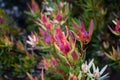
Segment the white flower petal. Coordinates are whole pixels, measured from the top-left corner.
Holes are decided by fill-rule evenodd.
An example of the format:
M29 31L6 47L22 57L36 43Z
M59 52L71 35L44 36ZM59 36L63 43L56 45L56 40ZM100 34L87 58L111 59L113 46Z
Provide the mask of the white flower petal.
M32 41L33 41L32 37L30 36L28 36L29 40Z
M51 12L51 11L55 10L51 7L46 7L46 10Z
M33 35L33 41L36 42L37 40L35 35Z
M97 66L96 72L99 73L99 68Z
M93 63L94 59L93 59L89 62L88 67L88 68L92 68L91 67Z
M98 80L102 80L108 78L109 76L108 77L109 73L108 73L104 75L99 78Z
M28 44L33 46L34 44L30 41L26 41Z
M106 69L107 67L107 65L103 67L100 72L100 74L101 76Z
M81 80L82 76L82 71L80 71L78 77L79 80Z
M116 21L114 20L111 21L116 25L117 25Z

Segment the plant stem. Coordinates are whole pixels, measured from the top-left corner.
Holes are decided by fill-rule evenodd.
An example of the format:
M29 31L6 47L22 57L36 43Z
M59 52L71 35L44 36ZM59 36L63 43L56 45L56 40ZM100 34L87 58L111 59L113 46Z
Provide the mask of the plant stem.
M96 25L96 30L99 30L97 19L96 11L95 6L94 0L91 0L91 4L94 15L94 19L96 24L95 27Z

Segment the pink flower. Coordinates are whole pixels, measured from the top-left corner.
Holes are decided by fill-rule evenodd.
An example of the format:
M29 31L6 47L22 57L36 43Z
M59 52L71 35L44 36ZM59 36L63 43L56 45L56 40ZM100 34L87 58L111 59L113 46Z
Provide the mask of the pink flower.
M54 23L61 23L63 18L62 13L61 15L60 11L57 13L53 12L53 15L52 13Z
M42 23L46 23L48 19L46 15L41 13L41 19Z
M81 68L84 74L85 73L89 72L90 69L93 64L93 60L91 60L88 65L87 62L86 62L82 64Z
M52 29L52 24L50 20L46 15L41 13L41 15L40 24L41 24L48 30Z
M56 19L59 23L62 19L62 17L60 13L58 13L57 17L56 15Z
M43 58L43 63L44 69L49 70L47 69L51 67L50 60L45 58L44 56Z
M79 56L77 52L75 51L73 51L71 55L72 55L73 60L78 60L79 58Z
M48 33L48 32L41 29L40 28L40 32L45 42L45 43L49 44L53 41L53 37L49 34L51 33Z
M4 18L2 17L0 17L0 24L3 24L4 22Z
M49 22L48 21L45 25L45 26L49 31L52 27L52 24Z
M58 59L56 59L52 57L51 60L51 62L53 66L57 66L58 64Z
M120 53L118 48L117 50L113 47L112 46L112 51L108 53L105 53L107 57L111 59L112 60L116 61L120 59L120 54L118 53Z
M68 55L67 54L70 50L70 44L66 38L66 37L64 33L63 31L62 33L60 26L56 28L55 39L56 44L57 44L60 49L64 54L64 55Z
M99 78L100 76L99 68L97 66L97 69L93 72L93 76L96 78Z
M115 22L113 19L113 23L116 25L115 28L112 29L111 27L108 27L112 33L116 35L120 35L120 20L116 20Z
M93 25L93 20L91 20L89 28L89 34L85 29L84 22L82 22L80 28L76 23L75 26L78 30L78 39L82 42L86 44L91 40L91 37L93 32L93 28L94 24Z
M81 67L83 72L86 73L88 72L88 66L86 61L85 63L83 63Z
M39 11L39 7L37 3L34 1L36 0L32 0L31 7L30 8L31 12L35 12Z
M38 80L38 78L36 76L31 79L32 80Z

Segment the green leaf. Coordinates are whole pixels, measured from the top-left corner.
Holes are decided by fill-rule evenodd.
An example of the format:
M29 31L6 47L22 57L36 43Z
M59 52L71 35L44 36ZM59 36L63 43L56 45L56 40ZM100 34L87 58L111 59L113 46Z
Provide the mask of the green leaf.
M58 53L58 55L60 59L61 62L62 60L62 63L68 63L68 62L65 56L64 56L60 53Z
M62 70L67 74L69 73L69 69L68 66L62 65L64 64L59 64L58 68Z

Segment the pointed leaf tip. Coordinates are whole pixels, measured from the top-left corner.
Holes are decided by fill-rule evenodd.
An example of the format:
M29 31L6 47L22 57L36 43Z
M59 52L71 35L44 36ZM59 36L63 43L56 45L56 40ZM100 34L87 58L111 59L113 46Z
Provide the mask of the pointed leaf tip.
M106 69L107 67L107 65L105 65L100 72L100 74L101 76Z
M89 36L92 36L94 24L93 20L91 20L89 28Z

